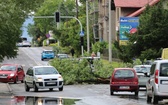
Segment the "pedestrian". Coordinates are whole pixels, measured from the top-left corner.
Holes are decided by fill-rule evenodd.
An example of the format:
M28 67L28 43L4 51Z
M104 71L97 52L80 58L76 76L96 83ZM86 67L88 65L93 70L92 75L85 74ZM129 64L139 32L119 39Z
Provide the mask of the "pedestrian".
M93 51L91 55L92 59L94 57L96 57L96 55Z
M72 58L74 56L75 52L73 48L72 47L71 52Z

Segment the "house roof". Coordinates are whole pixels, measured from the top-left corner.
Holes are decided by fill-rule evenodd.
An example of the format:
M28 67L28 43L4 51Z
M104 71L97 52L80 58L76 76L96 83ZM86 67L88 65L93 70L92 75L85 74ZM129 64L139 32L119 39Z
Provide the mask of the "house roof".
M134 7L139 8L145 6L145 5L150 3L150 2L154 0L114 0L115 6L116 7L132 7L136 8Z
M128 17L134 17L140 14L145 10L146 6L143 6L143 7L132 13L133 14L128 15ZM149 6L152 6L159 2L161 0L151 0L153 1L149 2Z

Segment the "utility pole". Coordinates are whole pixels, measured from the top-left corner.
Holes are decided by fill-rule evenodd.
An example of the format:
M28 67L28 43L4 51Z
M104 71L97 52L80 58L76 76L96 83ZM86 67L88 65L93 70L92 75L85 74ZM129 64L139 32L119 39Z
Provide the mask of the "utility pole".
M112 42L112 28L111 30L112 26L112 21L111 16L112 18L111 13L111 0L109 0L109 62L112 62L112 44L111 46Z
M89 35L90 37L89 32L89 22L88 9L88 0L86 0L86 15L87 27L87 51L89 54L90 50L90 42Z
M76 18L78 18L78 0L76 0Z

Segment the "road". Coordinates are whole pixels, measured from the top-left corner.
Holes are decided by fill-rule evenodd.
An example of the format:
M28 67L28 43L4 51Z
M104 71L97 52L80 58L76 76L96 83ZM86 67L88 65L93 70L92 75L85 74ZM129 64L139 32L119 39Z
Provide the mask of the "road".
M148 105L146 102L146 98L145 91L140 91L139 96L137 97L134 96L134 93L124 92L114 93L114 95L112 97L110 94L109 84L90 84L70 85L65 85L63 91L58 91L58 89L56 89L52 91L44 90L40 90L39 92L35 92L32 90L29 91L31 92L25 92L23 83L18 83L16 84L10 83L10 85L13 91L15 97L23 96L25 97L32 96L41 97L60 98L60 97L64 99L78 99L78 101L75 101L75 105ZM6 60L2 63L18 63L24 66L25 72L26 72L28 67L36 65L47 65L48 61L41 61L41 53L43 49L42 47L31 47L29 48L23 47L19 49L17 58L11 59L4 59ZM159 105L164 105L166 104L161 102ZM29 105L24 102L25 103L21 105ZM65 104L63 105L67 105L69 104Z

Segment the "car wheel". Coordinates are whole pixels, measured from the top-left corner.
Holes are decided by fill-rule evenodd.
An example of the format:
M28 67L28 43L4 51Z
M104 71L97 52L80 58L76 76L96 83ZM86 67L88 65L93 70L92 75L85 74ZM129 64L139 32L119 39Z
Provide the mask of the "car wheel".
M24 83L24 77L26 76L24 76L21 81L21 83Z
M17 83L18 79L18 77L16 77L14 81L15 85Z
M40 59L43 61L45 59Z
M139 91L135 91L135 96L138 96Z
M151 101L152 97L149 97L147 94L147 103L151 103Z
M53 88L49 88L50 91L53 91Z
M63 91L63 85L60 89L59 87L59 91Z
M114 93L114 92L111 88L110 90L110 95L113 95Z
M21 80L21 83L25 82L23 81L25 80Z
M25 91L29 91L30 89L25 81Z
M33 84L34 92L38 92L38 88L35 83Z
M154 93L153 91L152 96L152 103L154 104L158 104L158 98Z

